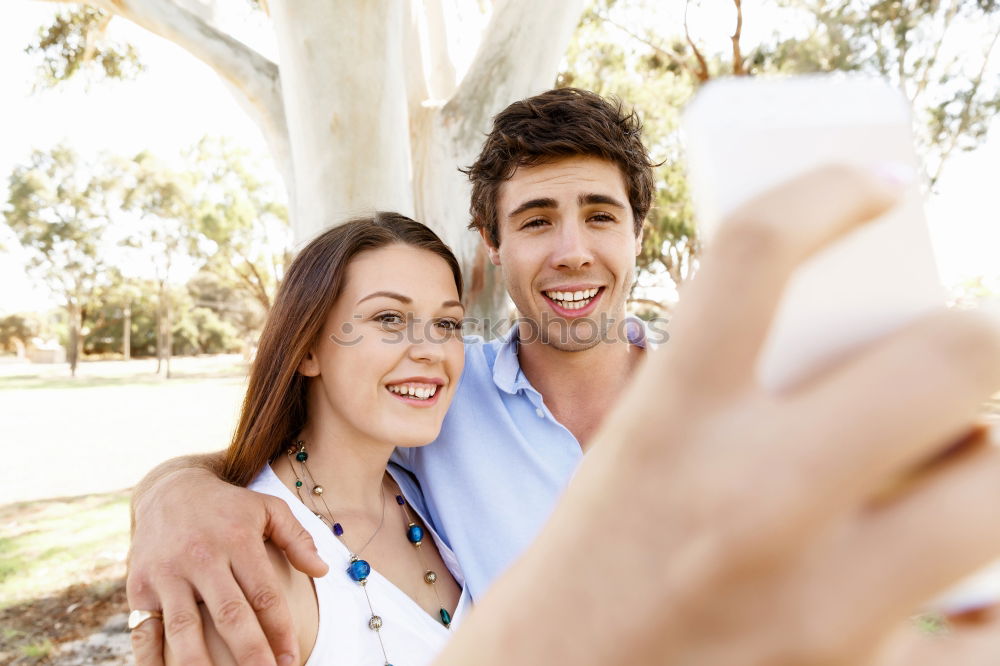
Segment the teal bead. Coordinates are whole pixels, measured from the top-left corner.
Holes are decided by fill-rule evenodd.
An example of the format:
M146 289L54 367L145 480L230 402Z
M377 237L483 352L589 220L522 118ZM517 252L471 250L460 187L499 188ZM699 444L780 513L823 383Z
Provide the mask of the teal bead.
M296 455L296 460L300 462L304 462L308 459L308 454L304 451L299 451Z
M297 488L302 487L303 483L301 480L297 480L295 483L295 485Z
M423 529L419 526L415 524L410 524L408 527L407 534L408 540L415 545L418 545L422 542L424 535Z
M442 622L446 627L450 626L452 620L449 613L446 609L442 608L440 610L440 615Z

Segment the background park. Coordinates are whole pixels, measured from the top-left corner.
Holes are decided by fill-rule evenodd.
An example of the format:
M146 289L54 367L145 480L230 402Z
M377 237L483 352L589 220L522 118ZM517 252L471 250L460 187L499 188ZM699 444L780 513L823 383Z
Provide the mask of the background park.
M128 491L148 469L169 456L221 449L229 439L259 329L292 252L315 232L356 212L377 208L401 210L431 225L457 250L467 275L480 274L468 299L473 315L503 316L509 307L467 224L468 190L457 168L471 163L491 116L510 102L553 86L577 86L620 97L638 108L653 157L663 161L630 306L639 315L668 314L681 285L696 272L701 245L692 215L677 124L680 109L699 87L713 78L846 70L883 76L900 88L913 105L915 135L926 166L929 228L952 307L973 307L1000 295L1000 216L995 187L1000 157L1000 2L993 0L386 0L335 3L318 0L91 0L84 3L17 0L0 9L0 87L4 91L0 145L0 444L8 462L0 470L0 663L128 663L123 580L128 543ZM1000 395L985 409L1000 416Z

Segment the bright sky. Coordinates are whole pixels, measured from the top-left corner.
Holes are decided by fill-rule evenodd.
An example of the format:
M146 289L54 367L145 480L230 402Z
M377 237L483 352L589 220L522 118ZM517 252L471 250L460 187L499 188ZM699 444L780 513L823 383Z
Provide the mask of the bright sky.
M17 0L0 11L0 90L5 91L0 130L0 196L6 201L6 175L35 148L48 148L64 138L86 156L102 150L125 154L147 149L167 157L207 135L229 136L258 154L266 155L266 147L257 129L210 70L178 47L117 18L112 25L113 35L135 43L148 70L133 82L92 85L91 90L76 82L60 90L32 94L33 62L22 50L57 8L51 4ZM974 153L954 155L941 180L940 193L928 205L930 226L944 281L952 285L974 276L1000 279L1000 212L996 203L995 182L1000 162L1000 129L995 122L990 142ZM16 251L0 254L0 314L44 308L51 301L45 293L33 287L24 275L23 257ZM775 28L760 0L746 0L745 44L750 44ZM234 18L243 39L273 58L274 45L263 21L240 15ZM719 34L710 24L717 20L729 25L731 10L702 10L691 15L693 33ZM0 226L0 243L17 246ZM460 33L467 38L476 33L466 29ZM240 2L229 2L229 6L246 6ZM677 20L669 16L657 20Z

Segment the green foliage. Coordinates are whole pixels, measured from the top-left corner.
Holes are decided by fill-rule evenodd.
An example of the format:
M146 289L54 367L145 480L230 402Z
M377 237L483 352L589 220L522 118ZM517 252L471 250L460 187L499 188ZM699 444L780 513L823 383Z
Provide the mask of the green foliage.
M0 351L15 352L18 348L18 343L25 345L34 337L39 334L41 326L36 316L31 315L15 314L0 318Z
M40 27L37 42L31 44L24 50L29 54L38 55L41 60L38 72L39 84L44 87L52 87L86 71L97 77L112 79L133 79L144 69L133 46L129 44L114 42L107 38L107 30L113 16L101 9L84 5L59 12L51 25Z
M276 188L259 175L246 151L222 140L205 138L187 154L195 186L193 190L193 228L207 243L207 268L241 290L260 305L265 312L269 309L286 264L290 259L288 251L288 212ZM275 246L283 248L276 253Z

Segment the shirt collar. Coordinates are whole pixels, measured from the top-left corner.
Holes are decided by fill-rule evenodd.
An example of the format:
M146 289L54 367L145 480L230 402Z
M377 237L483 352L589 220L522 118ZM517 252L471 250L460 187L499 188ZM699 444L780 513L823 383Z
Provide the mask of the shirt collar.
M521 370L518 357L518 328L515 324L505 335L500 337L499 347L493 367L493 378L496 386L507 393L515 394L521 389L534 389ZM636 316L628 315L626 319L626 337L631 344L643 349L651 349L656 346L648 339L646 324Z

